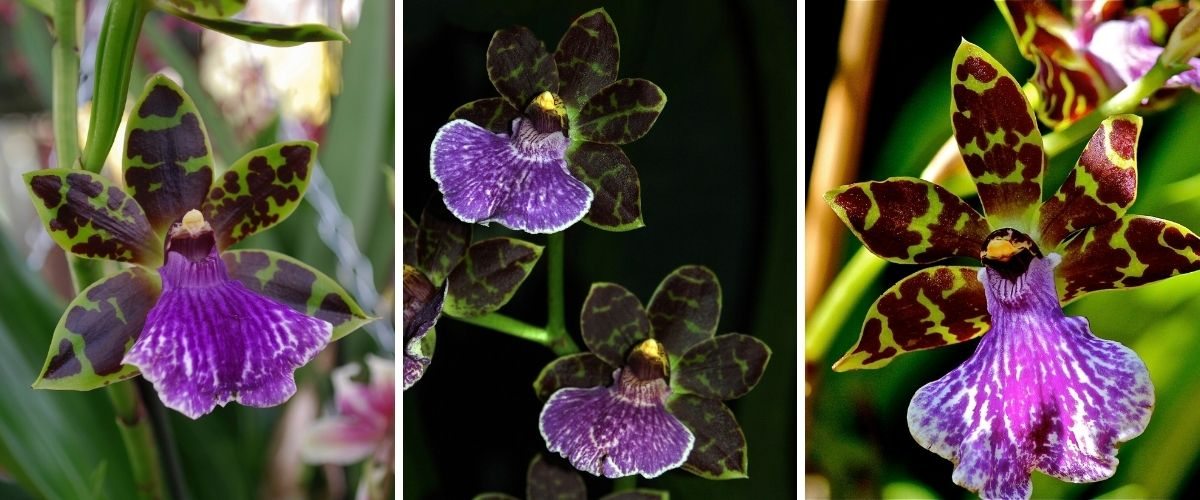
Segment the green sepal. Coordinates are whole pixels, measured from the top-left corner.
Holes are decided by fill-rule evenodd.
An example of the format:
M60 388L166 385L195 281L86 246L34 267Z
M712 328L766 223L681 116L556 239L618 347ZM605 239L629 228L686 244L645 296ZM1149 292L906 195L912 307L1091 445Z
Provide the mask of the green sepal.
M748 477L748 461L746 441L741 428L733 414L721 401L681 393L672 395L667 402L667 410L678 419L692 432L695 439L692 450L682 468L698 476L708 479L735 479Z
M277 47L289 47L311 42L319 42L332 41L349 42L348 38L342 33L327 26L319 24L282 25L276 24L234 19L218 16L195 15L159 2L158 6L160 10L208 29L222 33L247 42Z
M403 226L402 233L402 260L403 264L416 267L417 258L416 247L416 243L419 231L419 227L415 221L406 213L404 213L402 222Z
M605 386L612 382L612 372L616 369L611 365L607 364L598 356L589 352L568 355L553 360L544 367L533 384L534 392L540 400L545 401L556 391L563 388L574 387L583 388Z
M1185 227L1174 222L1147 216L1127 215L1114 221L1087 229L1067 240L1055 251L1062 256L1062 262L1055 270L1056 284L1061 302L1065 304L1094 291L1136 287L1200 269L1200 237Z
M1013 228L1028 234L1033 232L1034 217L1041 202L1045 156L1042 146L1042 138L1031 109L1020 86L1008 71L983 49L963 40L956 52L951 73L952 102L951 113L954 134L964 162L975 183L984 212L992 226L998 228Z
M586 488L582 478L573 468L553 462L538 454L531 461L528 467L526 479L526 500L587 500Z
M312 165L317 155L317 144L310 141L292 141L279 143L251 151L236 161L213 185L200 209L217 235L219 248L225 248L245 238L285 220L301 202L310 180Z
M546 91L557 94L559 89L558 71L544 44L526 27L516 27L511 29L495 31L487 50L486 60L487 72L490 80L500 95L516 110L524 110L534 97Z
M463 259L453 270L448 278L449 286L443 312L451 316L464 317L478 316L496 311L509 301L532 270L541 255L543 247L513 238L500 237L481 241L470 246Z
M648 133L666 105L667 99L666 94L657 86L648 80L627 78L619 80L605 87L593 96L582 106L576 119L571 123L572 135L587 141L608 144L624 144L635 141Z
M449 117L451 121L457 119L465 119L494 133L502 133L507 134L511 133L511 125L513 120L521 116L520 112L514 108L503 98L495 97L477 100L465 104L456 109Z
M133 377L139 373L136 367L122 364L123 357L140 335L150 310L155 304L161 292L161 280L157 273L138 267L134 267L100 280L78 294L67 307L54 331L47 358L33 387L39 389L72 390L91 390Z
M960 198L939 185L917 178L896 177L881 181L860 182L843 186L826 193L825 200L856 237L874 254L891 262L924 264L955 256L979 259L980 248L990 231L987 220Z
M49 169L30 172L23 175L35 210L53 241L67 252L83 257L137 263L156 267L162 260L162 241L156 237L140 205L117 186L101 175L76 169Z
M584 303L580 317L581 333L582 338L589 351L595 354L607 363L614 366L621 366L625 364L626 357L637 342L650 337L650 323L643 305L637 297L619 285L608 283L593 283Z
M554 57L560 80L560 95L568 107L578 109L592 96L615 81L618 71L620 52L619 38L614 23L604 8L597 8L581 15L575 19L559 41Z
M647 310L654 338L663 344L670 357L675 361L692 346L712 338L717 328L721 311L722 291L715 274L705 267L692 265L679 267L671 273L659 284L650 301Z
M126 189L145 211L152 228L160 235L165 235L168 228L190 210L198 208L204 201L213 180L213 164L212 149L202 118L191 98L173 81L160 73L149 78L128 119L125 138L126 143L122 164Z
M246 0L156 0L155 7L166 12L180 11L194 15L212 18L228 18L242 11L246 4Z
M226 265L230 277L240 282L250 290L278 301L300 312L331 323L333 327L331 342L339 339L377 318L366 313L346 290L334 280L312 267L284 254L265 250L230 250L222 253L221 257Z
M599 500L670 500L670 495L668 491L647 489L642 488L632 490L616 492L604 496Z
M422 213L415 245L417 266L435 286L440 286L445 279L462 259L471 241L471 226L454 217L445 206L440 196L434 196L427 201Z
M983 284L978 279L978 268L965 266L934 266L911 274L885 291L869 308L857 343L832 367L834 371L881 368L891 362L894 357L908 352L964 342L984 334L991 326Z
M754 337L742 334L725 334L695 345L683 354L671 372L671 386L673 390L682 390L707 398L725 400L740 398L752 390L761 379L771 355L771 350L766 344Z
M638 173L619 146L579 141L574 141L566 152L567 164L573 176L585 183L594 193L593 202L583 220L591 226L610 231L626 231L644 227L642 216L640 183Z

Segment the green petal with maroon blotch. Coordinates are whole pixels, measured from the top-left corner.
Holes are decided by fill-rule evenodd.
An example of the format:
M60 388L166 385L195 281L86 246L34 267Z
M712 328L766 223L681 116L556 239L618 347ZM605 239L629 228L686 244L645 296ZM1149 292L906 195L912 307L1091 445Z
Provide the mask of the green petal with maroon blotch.
M500 237L477 242L468 248L462 261L453 270L448 278L449 286L443 312L449 315L459 317L470 317L494 312L508 302L531 271L541 255L543 247L512 238Z
M416 267L416 243L419 231L419 228L415 221L405 212L403 215L403 233L402 260L405 265Z
M90 390L138 375L137 367L121 365L125 354L140 334L149 311L155 304L161 291L161 280L156 272L134 267L100 280L77 295L68 306L55 329L46 361L33 387L40 389L79 390Z
M593 201L583 220L594 227L611 231L625 231L644 227L641 210L640 183L637 172L619 146L578 141L572 143L566 154L568 166L573 176L585 183L594 193Z
M1104 121L1084 149L1075 167L1054 196L1047 200L1040 209L1040 244L1042 248L1054 248L1072 232L1111 221L1123 216L1136 197L1137 187L1136 150L1142 123L1141 117L1134 115L1119 115L1110 117Z
M82 257L104 259L155 266L161 264L162 242L154 234L143 210L134 199L101 175L81 170L69 169L50 169L25 173L24 177L37 213L54 242L66 251Z
M878 182L874 181L845 185L825 194L826 201L841 219L872 253L891 262L924 264L955 256L978 259L980 247L990 232L987 220L960 198L939 185L917 178L897 177Z
M600 500L669 500L670 496L668 491L639 488L637 489L611 493L600 498Z
M544 367L533 384L533 388L538 398L543 401L547 400L553 393L562 388L574 387L581 388L604 386L611 383L614 366L607 364L598 356L589 352L566 355L556 359Z
M317 154L317 144L309 140L278 143L252 151L236 161L213 185L201 209L217 235L219 248L225 248L251 235L266 229L286 219L299 204L308 186L312 166Z
M154 3L158 9L170 12L166 9L178 10L207 17L220 18L226 18L234 15L244 9L247 0L158 0Z
M150 78L128 118L125 151L122 161L126 188L144 209L153 229L161 235L187 212L200 206L204 201L213 181L213 162L211 146L202 120L192 100L175 82L158 73Z
M1200 238L1185 227L1174 222L1147 216L1127 215L1117 220L1084 230L1062 244L1056 251L1062 255L1062 262L1055 271L1056 283L1061 301L1065 304L1091 292L1102 290L1135 287L1200 269Z
M671 386L673 390L683 390L706 398L728 400L740 398L752 390L761 379L772 352L766 344L752 336L740 334L725 334L695 345L682 355L676 365L672 367Z
M695 439L692 451L682 468L705 479L732 479L748 477L748 462L747 449L744 435L732 412L720 401L689 394L675 393L667 401L667 410L682 422L693 434Z
M586 488L582 478L575 469L565 463L553 462L538 454L532 460L527 470L526 491L526 499L533 500L587 500Z
M888 289L873 303L867 314L858 343L833 365L833 371L880 368L888 364L896 356L908 352L964 342L981 335L991 328L984 289L977 276L979 268L964 266L935 266L913 273Z
M1077 30L1061 14L1053 3L1045 0L1004 0L997 3L1015 38L1022 55L1037 66L1030 80L1038 90L1037 112L1040 119L1051 127L1060 128L1077 120L1090 112L1111 93L1100 74L1083 53L1076 52L1068 40L1077 36Z
M571 124L571 132L586 141L608 144L624 144L635 141L648 133L662 111L667 101L666 94L657 86L648 80L640 79L621 79L605 87L593 96L582 106L577 117Z
M240 282L250 290L278 301L304 314L326 321L333 325L332 342L377 319L365 312L345 289L330 277L296 259L276 252L264 250L229 250L222 253L222 259L226 265L230 277Z
M435 195L428 200L423 210L415 245L417 266L435 286L440 286L453 269L462 259L471 241L471 226L454 217L445 206L441 197Z
M203 15L194 15L182 10L160 6L160 9L168 13L211 30L219 32L247 42L277 47L289 47L311 42L337 41L350 42L345 35L325 25L315 24L284 25Z
M457 108L450 116L449 120L465 119L494 133L510 134L512 132L511 125L513 120L521 116L520 112L514 108L503 98L496 97L472 101Z
M1032 232L1033 218L1040 203L1044 163L1041 135L1020 86L1007 70L984 50L964 40L957 50L951 75L952 97L952 125L964 162L973 178L986 215L993 228L1010 227L1025 232Z
M659 284L650 301L647 310L654 338L663 344L673 361L687 351L690 347L713 337L720 317L722 298L721 288L716 276L711 270L701 266L691 265L677 268Z
M524 110L534 97L546 91L557 94L559 90L559 78L556 66L545 46L527 27L516 27L511 29L496 31L488 47L486 59L487 72L490 80L500 95L516 110Z
M578 109L593 95L615 81L618 70L620 51L619 38L614 23L604 8L597 8L583 14L576 18L560 40L554 56L560 79L560 95L568 107Z
M620 285L609 283L593 283L584 304L580 317L582 339L589 350L611 365L616 366L623 366L630 350L635 344L650 337L650 324L645 310L639 299Z

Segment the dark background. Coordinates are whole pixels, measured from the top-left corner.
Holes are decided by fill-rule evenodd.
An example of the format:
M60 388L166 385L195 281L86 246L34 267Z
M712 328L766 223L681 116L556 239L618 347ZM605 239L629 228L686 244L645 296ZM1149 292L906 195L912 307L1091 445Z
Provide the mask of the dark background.
M724 307L718 333L743 332L762 338L775 351L762 382L749 396L728 403L742 424L749 446L750 479L713 482L676 470L652 480L639 479L638 486L669 489L675 497L790 498L796 496L796 347L797 343L796 204L796 4L782 1L620 2L481 1L405 2L403 24L403 210L415 218L436 187L428 175L429 147L435 133L459 104L496 95L485 73L485 51L495 29L526 25L552 50L574 16L603 5L616 23L621 43L620 77L644 77L663 87L669 102L650 135L623 148L640 174L645 228L614 234L579 223L566 233L566 293L568 326L578 342L578 311L592 281L617 282L647 302L657 283L680 264L702 264L716 271L723 289ZM439 322L436 355L424 378L404 395L403 494L411 498L466 498L488 490L524 496L525 469L535 453L547 453L536 424L541 407L530 385L553 354L541 346L445 318ZM545 322L545 271L540 264L502 312L534 324ZM475 228L475 238L505 233L544 245L545 236L517 234L496 226ZM610 492L612 482L585 475L591 498Z

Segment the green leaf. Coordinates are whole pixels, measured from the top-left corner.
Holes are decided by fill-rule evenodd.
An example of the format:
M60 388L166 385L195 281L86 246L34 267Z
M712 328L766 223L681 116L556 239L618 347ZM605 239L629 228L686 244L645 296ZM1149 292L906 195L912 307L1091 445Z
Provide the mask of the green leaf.
M416 244L419 232L419 228L416 222L406 213L403 213L402 260L404 265L416 266L417 259Z
M752 390L761 379L772 352L765 343L749 335L737 334L728 334L719 336L694 346L684 353L671 373L671 385L673 389L681 389L706 398L725 400L740 398Z
M1075 167L1055 194L1042 205L1039 212L1041 233L1040 244L1043 249L1053 249L1072 232L1112 221L1124 215L1129 206L1135 201L1137 192L1137 170L1136 151L1142 123L1142 118L1135 115L1118 115L1106 119L1085 147Z
M871 305L863 325L859 340L832 368L836 371L884 367L896 356L908 352L964 342L983 334L991 327L983 285L978 280L977 273L979 268L963 266L934 266L909 275L886 291Z
M656 490L640 488L628 491L616 492L604 496L599 500L669 500L670 496L669 492L661 490Z
M988 222L964 201L940 186L921 179L900 177L895 177L879 182L872 181L849 184L828 192L825 196L826 201L859 240L874 254L891 262L902 263L928 263L955 256L978 259L981 246L990 232Z
M313 161L316 156L317 144L310 141L293 141L280 143L251 151L236 161L212 187L201 209L217 235L220 248L225 248L251 235L271 227L289 216L299 204L308 186Z
M557 94L559 90L559 77L554 61L548 54L544 44L527 27L517 27L512 29L496 31L488 47L486 61L488 77L503 98L516 110L524 110L534 97L546 91Z
M188 211L200 207L213 181L213 161L210 144L203 121L190 97L175 83L159 73L150 78L128 118L125 153L122 159L125 183L129 192L144 210L154 230L161 235Z
M283 25L253 21L196 15L164 5L160 3L159 8L168 13L199 25L205 28L231 36L247 42L278 47L289 47L311 42L320 42L331 41L350 42L345 35L325 25L317 24Z
M687 460L682 467L687 471L707 479L732 479L748 477L748 464L747 449L744 435L735 417L722 402L688 394L674 394L667 402L667 410L688 427L695 437L693 448Z
M644 227L641 208L640 183L637 172L619 146L577 141L572 143L566 154L567 163L572 174L586 184L594 192L594 199L583 221L594 227L611 231L624 231Z
M433 196L426 204L422 213L415 246L417 266L435 286L439 286L462 259L471 240L471 226L455 218L445 206L440 196Z
M511 133L511 124L514 119L521 116L520 112L507 103L503 98L494 97L473 101L465 104L456 109L450 116L450 120L465 119L495 133L502 133L507 134Z
M607 364L598 356L592 353L577 353L558 358L546 365L542 370L533 384L534 391L540 400L545 401L555 392L561 388L574 387L583 388L605 386L612 382L612 374L614 366Z
M162 242L155 236L143 211L137 202L103 176L82 170L51 169L29 172L24 175L36 211L53 240L67 252L87 258L98 258L157 266L162 259Z
M251 290L276 300L296 310L331 323L333 327L331 342L339 339L368 323L376 319L365 312L348 292L334 280L315 269L294 258L276 252L264 250L230 250L222 253L222 258L227 267L230 277L240 282Z
M48 353L39 376L32 386L39 389L76 390L87 391L136 376L138 372L137 367L123 365L122 361L126 352L140 335L148 313L155 304L161 291L161 281L157 273L135 267L101 280L79 293L67 308L55 329Z
M1112 222L1089 228L1063 243L1057 251L1063 256L1062 262L1055 271L1056 283L1061 301L1065 304L1094 291L1136 287L1200 269L1200 238L1187 228L1173 222L1148 216L1127 215Z
M526 500L586 500L587 496L583 478L572 468L556 463L552 463L539 454L533 458L528 468L526 487Z
M956 51L951 75L952 97L952 125L963 160L976 185L985 214L994 228L1011 227L1029 235L1041 199L1045 157L1041 135L1031 109L1019 85L1009 72L984 50L964 40Z
M627 290L619 285L608 283L596 283L591 286L580 316L581 332L582 338L589 351L595 354L607 363L614 366L623 366L631 348L640 341L650 337L650 324L645 310L639 299Z
M581 15L575 19L560 40L554 56L560 80L560 94L569 108L579 109L592 96L615 81L618 71L620 52L619 38L614 24L604 8L597 8Z
M448 278L449 286L443 312L452 316L465 317L476 316L496 311L510 300L540 258L543 247L512 238L501 237L485 240L471 245L467 250L464 259L453 270Z
M158 9L171 13L178 11L213 18L228 18L243 10L246 4L246 0L156 0L155 4Z
M648 133L665 106L667 98L664 92L650 81L641 79L621 79L600 90L583 105L576 120L571 123L572 133L586 141L608 144L624 144L635 141Z
M653 338L663 343L673 362L692 346L714 337L720 316L722 296L720 285L715 274L705 267L692 265L677 268L661 282L652 297L648 307L648 314L653 330Z

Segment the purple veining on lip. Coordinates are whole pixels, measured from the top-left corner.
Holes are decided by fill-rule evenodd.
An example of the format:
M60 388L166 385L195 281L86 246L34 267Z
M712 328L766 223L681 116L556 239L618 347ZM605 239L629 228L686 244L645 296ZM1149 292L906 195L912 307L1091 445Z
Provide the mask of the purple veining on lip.
M231 401L257 407L267 407L284 403L295 391L294 370L307 363L330 341L333 326L325 321L304 315L286 306L252 292L239 282L230 279L209 231L204 237L175 239L168 243L166 263L159 271L163 281L163 292L156 305L151 309L141 334L124 359L124 363L137 366L145 378L152 382L165 405L195 419Z
M611 478L639 474L649 479L681 465L687 458L694 443L694 436L680 421L665 409L664 403L670 392L665 379L642 380L629 368L614 370L614 385L607 387L561 389L553 394L544 407L540 419L540 429L550 451L559 453L570 461L577 469Z
M980 281L984 283L992 325L969 360L945 376L919 389L908 409L909 428L918 443L955 463L954 482L988 498L1025 498L1031 495L1031 471L1036 469L1054 477L1073 482L1091 482L1110 477L1116 469L1116 445L1139 435L1148 423L1155 399L1146 367L1132 350L1118 343L1097 338L1091 332L1085 318L1064 316L1055 291L1053 270L1060 257L1052 253L1044 259L1035 258L1025 273L1011 282L987 267L980 271Z
M433 141L431 157L431 174L443 194L446 205L454 215L466 222L486 223L495 221L507 227L532 233L548 233L560 231L583 218L592 202L593 194L587 186L569 173L565 159L565 152L570 142L562 132L541 133L536 130L531 120L519 118L513 121L511 135L493 133L466 120L455 120L442 127Z
M1164 49L1153 42L1150 36L1150 21L1142 17L1137 17L1130 21L1114 20L1101 23L1096 30L1087 51L1104 63L1111 72L1123 82L1122 86L1130 84L1148 72ZM1190 87L1194 90L1200 92L1200 58L1193 58L1188 62L1192 69L1169 78L1163 87L1169 88Z

